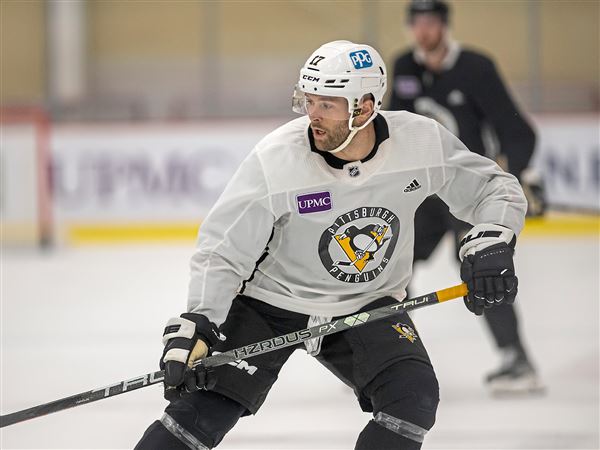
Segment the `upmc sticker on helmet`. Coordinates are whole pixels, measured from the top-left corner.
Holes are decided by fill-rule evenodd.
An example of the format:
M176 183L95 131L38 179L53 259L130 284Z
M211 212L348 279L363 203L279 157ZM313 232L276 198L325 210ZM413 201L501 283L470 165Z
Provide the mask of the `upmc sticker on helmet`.
M361 50L359 51L353 52L349 54L355 68L360 69L371 67L373 64L370 54L365 50Z

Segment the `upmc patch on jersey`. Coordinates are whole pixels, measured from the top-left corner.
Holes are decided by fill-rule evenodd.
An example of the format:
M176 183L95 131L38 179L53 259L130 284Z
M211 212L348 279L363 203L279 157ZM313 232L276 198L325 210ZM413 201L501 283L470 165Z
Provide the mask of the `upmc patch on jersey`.
M397 76L395 79L395 83L394 85L397 96L404 99L412 99L418 96L421 92L421 86L419 80L414 76Z
M349 54L355 69L361 69L371 67L373 64L372 59L368 51L364 50L352 52Z
M296 197L296 201L299 214L305 214L326 211L332 209L331 194L327 191L322 192L300 195Z

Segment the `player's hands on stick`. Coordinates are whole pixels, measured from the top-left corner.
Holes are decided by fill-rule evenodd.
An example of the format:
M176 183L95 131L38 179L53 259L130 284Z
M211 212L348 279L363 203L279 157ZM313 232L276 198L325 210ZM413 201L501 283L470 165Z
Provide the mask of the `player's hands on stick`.
M467 284L469 293L464 298L465 304L470 311L477 315L483 314L484 309L501 304L509 304L514 302L517 292L518 279L515 275L513 257L516 238L514 232L502 226L490 224L481 224L474 227L462 240L459 251L459 256L462 262L461 267L461 279Z
M224 339L215 324L209 321L207 317L201 314L185 313L179 317L170 319L165 328L163 335L163 342L165 346L160 363L160 368L165 371L164 386L164 397L169 401L179 396L182 391L191 392L201 389L209 389L213 387L216 380L212 371L200 365L196 369L192 369L194 362L208 356L211 348L220 340Z

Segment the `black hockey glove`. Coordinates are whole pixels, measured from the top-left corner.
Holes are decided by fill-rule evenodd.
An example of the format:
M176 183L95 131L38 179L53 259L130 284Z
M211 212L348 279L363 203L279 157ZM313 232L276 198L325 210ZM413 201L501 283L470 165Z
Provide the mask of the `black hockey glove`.
M527 214L528 217L538 217L544 215L546 208L546 202L544 185L542 177L532 169L526 169L521 173L520 180L522 188L528 203Z
M518 280L515 274L513 259L514 247L516 240L515 234L509 229L502 226L487 224L481 224L474 227L463 239L460 244L459 255L462 262L461 267L461 279L467 284L469 292L464 298L465 306L476 315L482 315L485 308L490 308L496 305L513 303L517 293Z
M195 369L191 368L195 362L209 355L211 347L224 338L220 333L216 325L209 321L207 317L201 314L185 313L179 317L170 319L165 328L163 335L163 343L165 347L160 362L160 368L165 371L164 386L164 398L170 401L179 396L182 391L191 392L201 389L212 389L216 380L214 374L211 370L200 365Z

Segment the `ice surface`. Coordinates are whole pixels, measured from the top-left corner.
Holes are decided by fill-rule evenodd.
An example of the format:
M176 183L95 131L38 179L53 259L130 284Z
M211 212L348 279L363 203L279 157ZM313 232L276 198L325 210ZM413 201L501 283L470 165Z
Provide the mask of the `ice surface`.
M546 397L492 400L481 383L484 374L499 362L483 321L467 312L460 300L418 311L413 317L434 363L440 383L442 397L436 425L426 438L424 449L599 449L599 248L597 238L526 238L521 239L517 255L517 269L521 282L518 304L525 341L549 391ZM90 247L58 250L47 254L3 252L1 278L1 395L2 415L155 370L161 350L161 332L167 318L184 310L191 244L166 246ZM351 392L304 352L296 352L282 371L281 376L257 417L243 418L218 448L226 449L350 449L370 416L361 412ZM160 415L165 404L158 385L1 429L1 449L67 449L132 448L148 424ZM432 261L417 267L413 293L424 293L459 282L449 240L445 240Z

